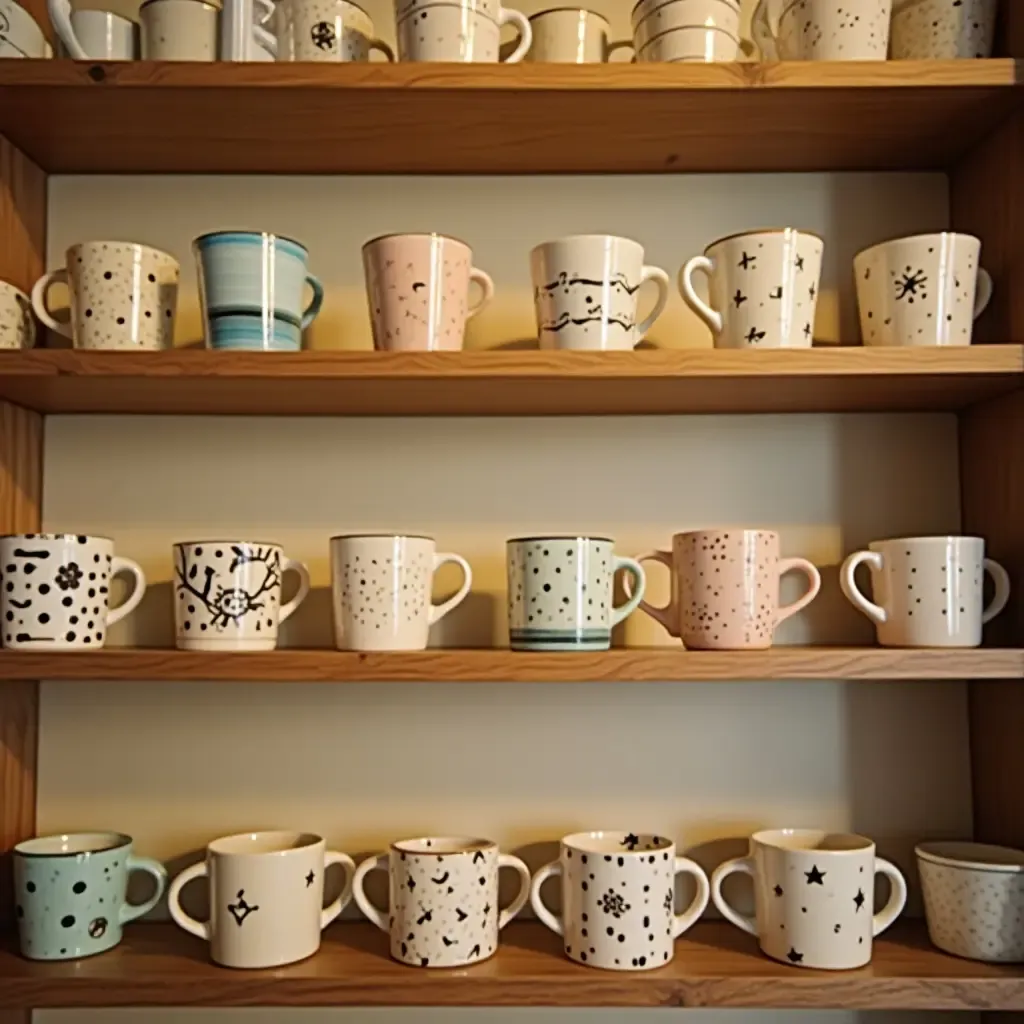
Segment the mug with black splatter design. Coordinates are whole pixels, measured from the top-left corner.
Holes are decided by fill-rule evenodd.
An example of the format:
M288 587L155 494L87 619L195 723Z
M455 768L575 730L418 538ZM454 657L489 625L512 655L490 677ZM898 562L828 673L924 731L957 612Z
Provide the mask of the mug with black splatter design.
M353 886L354 897L362 912L378 927L389 934L391 957L403 963L424 967L458 967L485 960L497 952L499 933L520 911L529 897L530 871L519 858L501 853L493 841L471 838L431 837L393 842L389 851L365 860L356 871ZM364 879L373 870L389 871L389 910L381 910L368 899L364 887ZM514 869L522 880L520 890L507 909L499 909L498 874L502 867Z
M70 534L19 534L0 537L0 623L4 648L34 650L77 650L102 648L105 642L108 627L121 620L137 607L147 588L142 568L134 561L114 555L114 542L107 538ZM110 609L110 588L112 577L125 572L134 578L133 591L119 606Z

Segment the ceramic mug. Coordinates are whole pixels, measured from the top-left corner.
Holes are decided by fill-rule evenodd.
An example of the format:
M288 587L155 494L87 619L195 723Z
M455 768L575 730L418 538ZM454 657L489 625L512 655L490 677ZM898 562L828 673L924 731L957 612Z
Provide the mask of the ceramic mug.
M308 250L300 242L266 232L219 231L200 236L192 243L199 273L200 294L208 348L225 350L299 351L302 344L302 332L319 314L323 299L323 288L318 278L307 270ZM307 306L303 307L303 289L308 283L313 295Z
M757 650L771 648L777 626L809 605L820 592L821 580L819 570L805 558L780 558L780 534L763 530L723 529L677 533L673 538L673 551L655 551L637 558L638 563L653 559L669 567L672 580L671 601L662 609L642 600L638 607L665 627L671 635L680 637L687 648L722 650ZM805 574L809 582L808 590L801 598L787 605L779 606L780 578L793 570Z
M297 962L318 952L322 930L335 920L351 898L354 863L348 855L328 850L321 836L289 831L267 831L226 836L208 844L205 860L184 870L173 881L168 892L168 907L173 921L186 931L210 943L211 959L220 965L238 968L269 968ZM210 921L198 922L182 909L180 899L183 888L194 879L206 876L209 881ZM343 865L347 877L341 895L324 909L324 873L333 864Z
M536 315L541 349L631 350L643 339L665 308L669 292L668 274L661 268L645 265L643 246L629 239L607 235L582 235L563 238L536 246L530 255ZM638 322L638 292L645 281L654 281L659 292L654 308L644 320Z
M309 593L310 577L305 564L285 558L279 545L237 540L178 543L174 545L174 573L176 642L178 649L216 651L266 651L276 649L279 624L291 616ZM298 590L289 602L281 605L283 575L290 571L298 575Z
M2 616L3 646L10 649L49 650L94 649L103 647L108 627L123 619L138 606L146 590L146 580L141 568L136 562L114 555L114 542L106 538L67 534L21 534L0 537L0 612ZM134 578L134 587L129 597L115 609L109 609L111 577L126 572Z
M50 56L44 33L35 20L28 11L13 0L0 0L0 58L44 58Z
M692 860L677 856L672 841L660 836L617 831L597 831L572 834L561 840L560 858L539 869L531 885L531 904L540 921L564 939L564 950L568 958L588 966L614 970L649 970L663 966L674 957L674 940L690 928L704 912L709 898L709 882L702 868ZM675 879L680 873L694 877L698 892L687 909L681 914L674 914ZM560 919L547 908L540 895L544 881L553 875L562 877L562 911Z
M26 840L14 846L14 900L22 956L35 960L71 960L91 956L113 948L122 940L122 926L141 917L158 904L167 884L167 870L157 861L133 855L131 837L117 833L100 832L54 835ZM156 886L151 897L139 905L128 904L126 895L130 873L140 871L151 875Z
M144 0L139 10L141 29L141 52L143 60L176 61L215 61L218 55L219 23L221 13L220 6L198 0Z
M1010 596L1010 578L1004 567L984 556L984 539L975 537L940 536L896 539L872 542L868 550L856 552L846 559L840 573L840 584L847 599L875 623L878 644L893 647L942 647L967 648L980 646L983 627L1004 609ZM855 581L856 568L864 562L870 567L873 601L866 599ZM995 585L993 598L987 607L983 607L984 573L989 572Z
M0 280L0 349L27 349L34 346L36 338L36 330L31 301L22 291L10 283Z
M741 15L740 0L639 0L632 9L631 20L635 43L640 46L644 45L654 37L664 32L688 26L698 26L712 28L738 38L740 33Z
M971 344L974 322L989 304L993 291L992 278L980 264L981 241L971 235L943 232L935 234L908 237L880 244L863 251L855 257L854 266L863 343L869 346L961 346Z
M362 912L380 929L389 934L391 956L402 963L423 967L458 967L485 960L497 951L500 931L519 913L529 897L530 872L520 858L500 853L497 844L486 839L433 837L412 839L393 843L389 851L364 860L357 869L353 886L355 899ZM389 872L389 910L377 908L364 893L365 877L375 869ZM518 873L521 883L519 891L507 909L499 909L499 869L509 867Z
M339 650L422 650L427 647L429 628L463 602L472 587L472 569L463 557L453 553L437 553L435 541L431 538L395 535L336 536L331 539L332 592L336 645ZM431 599L433 579L438 569L447 562L461 566L465 579L456 594L440 604L433 604Z
M359 5L349 0L282 0L277 4L276 22L281 59L295 61L334 62L367 62L373 49L382 53L387 61L394 61L394 54L390 46L376 35L371 18Z
M31 299L36 316L47 326L72 341L76 348L100 350L157 350L169 348L173 342L180 270L179 262L170 254L142 244L111 241L91 241L72 245L66 252L64 267L43 276L33 287ZM48 305L48 290L55 282L68 285L70 300L70 320L65 322L56 321Z
M456 0L450 3L437 3L414 7L408 14L397 16L397 46L400 61L499 62L501 27L511 23L519 33L519 43L501 62L517 63L523 60L532 43L532 29L526 16L519 11L495 5L479 6L469 0ZM407 0L397 0L396 8L403 9Z
M525 60L531 62L583 64L607 62L613 53L621 49L632 49L632 43L627 40L612 42L609 22L601 15L585 9L561 8L544 11L529 18L532 34L532 43Z
M662 62L666 63L685 62L733 62L738 60L740 55L740 39L717 29L700 26L688 26L665 32L652 38L637 50L637 61L642 62Z
M758 0L751 23L752 32L765 60L858 60L883 61L887 59L893 0L859 0L855 3L844 3L837 0Z
M513 650L536 651L597 651L610 649L612 628L634 611L643 597L645 582L644 570L635 560L614 555L614 540L579 536L513 538L507 542L509 644ZM613 582L615 573L622 568L633 577L635 593L621 606L613 607Z
M436 234L398 234L379 237L364 244L362 252L374 347L384 351L456 351L463 347L466 323L482 311L494 297L494 284L489 275L472 265L472 252L469 246L459 240ZM478 285L482 295L474 305L469 304L470 285L474 282Z
M139 57L139 27L137 23L110 11L90 10L75 10L70 14L68 39L61 32L61 24L55 21L54 28L72 59L107 60L133 60Z
M718 240L707 247L703 255L692 258L679 272L679 288L686 302L711 329L715 348L807 348L811 346L819 290L824 242L816 235L787 228L734 235ZM705 302L696 292L693 276L698 272L707 275L709 283L709 302Z
M892 17L890 56L894 59L931 59L986 58L992 55L996 25L997 0L925 0L895 0Z
M865 837L807 829L785 829L756 832L750 839L750 855L725 862L712 873L711 894L716 908L730 923L757 937L762 952L773 959L795 966L832 970L853 969L870 963L873 938L885 931L896 919L906 903L907 889L903 876L893 864L875 855L875 844ZM756 913L753 917L738 912L722 897L722 884L728 876L737 872L749 875L753 881ZM873 913L875 876L884 874L890 882L890 898L881 912Z

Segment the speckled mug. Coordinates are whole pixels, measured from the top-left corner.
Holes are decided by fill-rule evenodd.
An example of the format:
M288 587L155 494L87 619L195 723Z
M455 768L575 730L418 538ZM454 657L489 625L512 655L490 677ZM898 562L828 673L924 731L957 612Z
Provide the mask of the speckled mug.
M32 314L31 300L13 284L0 280L0 349L27 349L34 345L36 337L35 321Z
M359 5L348 0L281 0L276 7L275 20L280 60L323 62L368 62L372 49L381 52L387 61L395 61L394 53L388 44L376 36L371 18Z
M414 4L410 10L405 0L400 0L395 6L400 9L396 19L397 47L400 61L487 62L517 63L523 60L532 43L532 29L525 15L496 3L481 4L478 0L450 0L444 3ZM502 55L500 44L501 28L507 24L514 25L520 40L506 55Z
M76 348L110 350L157 350L169 348L173 342L180 273L179 262L168 253L139 243L111 241L91 241L73 245L67 250L65 266L42 277L33 287L31 299L33 308L40 321L72 342ZM55 319L46 302L50 286L58 282L67 284L70 297L70 321L62 322Z
M761 51L763 60L819 60L832 61L855 60L883 61L887 59L893 0L759 0L753 15L751 25L752 34Z
M997 0L896 0L893 7L890 54L892 59L935 60L970 58L986 58L992 55L996 23Z

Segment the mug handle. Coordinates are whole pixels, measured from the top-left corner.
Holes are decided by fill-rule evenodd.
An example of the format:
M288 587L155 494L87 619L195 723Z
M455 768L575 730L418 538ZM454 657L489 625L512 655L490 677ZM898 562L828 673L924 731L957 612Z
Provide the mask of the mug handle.
M779 60L776 37L777 27L774 31L770 21L769 0L758 0L751 21L751 34L760 51L761 61L775 61Z
M322 931L337 918L346 905L350 902L353 894L353 883L356 867L351 857L343 853L332 851L326 851L324 859L325 870L332 865L339 864L345 868L345 882L341 893L338 898L321 911L320 930Z
M532 44L532 27L524 14L516 10L499 7L499 16L498 23L500 28L510 23L516 27L520 37L520 41L510 55L502 63L518 63L522 61Z
M635 49L632 40L621 40L610 43L607 47L605 57L606 55L606 60L615 52L622 49ZM635 62L635 54L632 62Z
M530 899L531 905L537 917L551 930L560 937L564 935L563 923L544 905L540 895L541 886L548 878L562 875L562 865L558 859L545 865L534 875L530 888Z
M995 585L995 592L991 602L984 610L982 616L982 623L986 624L1003 611L1009 599L1011 587L1009 575L1005 569L998 563L991 559L985 558L983 562L984 568L991 576Z
M311 301L304 312L301 319L301 328L304 329L310 325L320 312L324 296L324 290L319 278L311 273L307 273L305 280L310 286L313 293Z
M147 913L159 902L166 888L168 877L166 869L163 864L153 859L131 855L127 859L126 866L129 873L140 871L147 873L152 876L155 882L155 892L149 899L138 905L131 905L126 902L122 904L119 913L119 919L122 924L128 923L141 917Z
M370 39L368 45L370 50L376 50L383 53L388 62L395 62L395 57L394 52L388 43L382 39L375 37Z
M464 580L462 585L455 595L448 600L438 605L431 605L428 618L428 625L433 625L459 605L469 593L472 585L472 571L468 563L462 556L452 553L435 553L433 570L435 574L442 565L448 563L458 564L464 572Z
M279 614L279 623L282 623L292 615L309 594L311 583L308 568L302 563L288 558L283 565L282 574L293 571L299 576L299 587L293 598L286 604L281 607Z
M851 603L876 624L881 625L887 623L887 613L885 609L869 600L860 592L855 580L855 571L860 564L865 563L877 571L882 571L884 564L883 556L879 553L864 550L854 553L845 560L840 571L840 583L843 593Z
M274 15L276 8L275 0L253 0L254 14L257 14L255 25L259 26L266 25ZM262 8L262 15L257 12L255 8Z
M180 894L185 885L194 879L208 875L208 867L205 860L186 869L176 876L168 889L168 909L172 918L176 924L184 930L204 940L209 941L211 936L211 927L209 922L200 922L193 918L184 911L180 904Z
M53 316L48 307L47 302L48 293L51 286L56 283L68 284L68 272L66 268L61 268L44 275L32 286L31 301L33 309L37 317L43 324L69 340L73 340L72 327L70 322L64 323L57 321Z
M882 858L875 858L875 876L882 874L889 879L891 888L889 900L883 909L873 916L872 937L877 936L890 927L904 908L907 898L907 885L902 873L890 862Z
M482 291L482 295L478 302L470 308L467 314L467 320L476 316L491 302L495 293L495 288L492 277L483 270L473 267L470 271L469 280L478 284Z
M647 614L658 622L672 635L675 627L676 608L670 598L669 604L661 608L654 606L645 600L640 601L638 607ZM674 569L673 554L668 551L655 551L639 556L636 560L638 564L648 561L656 561L668 567L671 573ZM629 576L623 578L623 588L628 598L631 596L632 587Z
M638 607L644 595L646 584L646 577L643 568L635 559L613 556L613 577L620 569L624 569L633 576L635 583L635 593L621 606L612 608L611 615L611 626L614 627L620 623Z
M706 873L698 864L688 858L677 856L675 860L674 877L680 874L689 874L695 878L697 885L697 891L693 900L687 909L683 913L673 916L673 938L677 938L695 924L705 910L709 901L710 893L710 885Z
M254 25L252 30L255 41L270 53L276 60L278 52L278 42L276 36L260 25Z
M692 278L695 273L699 271L710 277L714 270L714 262L703 254L690 259L680 270L678 282L679 288L686 302L705 322L715 336L721 335L724 324L722 314L714 310L698 296L693 286Z
M382 931L389 932L389 915L371 903L365 893L363 886L363 880L368 873L374 870L382 870L387 871L389 866L389 853L381 853L363 861L356 869L352 879L352 894L356 903L364 915Z
M712 901L717 909L730 923L754 936L758 934L756 921L753 917L741 914L737 911L725 900L721 890L724 880L733 873L748 874L752 879L756 876L752 856L730 859L718 866L713 873L710 884Z
M503 868L512 868L519 874L521 882L519 891L508 907L500 911L498 921L498 928L500 932L523 908L530 896L531 882L531 876L528 868L522 860L512 855L500 854L498 862L499 871Z
M134 578L134 587L128 598L116 608L109 610L107 620L108 627L118 622L134 610L141 601L146 589L146 578L139 564L132 560L115 556L112 560L111 578L122 573L130 573Z
M977 289L974 306L973 319L977 320L988 306L993 296L993 282L991 276L988 271L983 268L978 268L978 274Z
M645 337L664 310L668 300L670 287L668 273L659 267L645 265L642 269L641 284L650 281L655 282L658 290L658 298L652 311L636 328L636 338L634 346Z
M778 575L781 584L781 577L792 571L799 571L804 573L809 581L809 588L803 596L790 604L779 608L776 624L781 623L807 606L817 597L821 587L821 578L819 570L807 559L799 558L781 559L778 565Z

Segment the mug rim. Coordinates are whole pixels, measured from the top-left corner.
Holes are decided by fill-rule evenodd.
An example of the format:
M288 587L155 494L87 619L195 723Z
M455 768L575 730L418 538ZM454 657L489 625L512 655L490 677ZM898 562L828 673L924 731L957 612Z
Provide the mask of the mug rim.
M1024 850L1000 845L956 840L952 841L930 841L915 845L915 854L918 859L933 865L961 870L1002 874L1024 874ZM972 849L983 856L985 852L1007 854L1013 855L1014 861L987 861L970 858L967 852ZM942 848L955 848L961 848L965 853L961 856L954 856L952 852L941 853Z
M222 9L218 4L212 0L176 0L176 2L181 2L196 3L202 6L218 12ZM162 0L143 0L139 7L140 12L144 8Z
M645 252L643 244L632 238L608 233L583 233L581 234L571 234L547 240L536 245L531 249L531 255L547 247L554 245L580 241L611 240L630 243Z
M675 32L695 30L706 33L712 32L723 35L728 39L737 43L741 43L741 37L725 29L714 26L690 25L678 25L661 31L649 37L639 48L639 53L643 53L652 45ZM807 234L811 232L801 232Z
M222 857L236 857L255 858L255 857L300 855L319 845L325 845L325 839L317 834L300 830L272 829L245 832L224 836L210 841L205 848L208 855ZM292 845L282 849L249 850L242 848L242 841L247 840L252 841L259 837L270 839L280 837L279 842L289 836L294 837L293 842L301 845ZM241 848L235 849L227 848L229 844L236 844Z
M79 534L67 532L51 533L35 532L37 533L22 533L0 534L0 540L11 540L19 538L32 540L37 539L45 541L58 541L73 538L77 541L77 537L86 537L88 541L103 541L113 545L114 541L111 537L89 534Z
M531 21L542 16L555 13L584 13L601 20L606 24L610 24L609 19L599 12L590 8L569 6L561 6L544 9L529 16L527 20Z
M673 534L673 539L702 534L708 535L732 533L751 534L761 534L781 540L781 533L776 530L761 528L736 526L738 527L719 527L681 531Z
M93 855L118 850L132 845L132 837L120 832L95 831L97 832L74 832L49 834L24 840L15 845L12 852L17 856L35 859L76 857L85 854ZM94 849L67 850L51 852L34 852L29 848L34 845L59 840L83 839L87 837L105 837L112 841L107 845Z
M868 549L873 551L876 545L903 544L911 543L935 545L940 544L947 545L951 541L972 541L984 543L984 538L971 535L931 535L929 536L919 536L887 538L869 542Z
M426 238L434 239L436 238L457 243L471 249L470 244L455 236L448 235L438 232L392 232L376 236L363 243L362 248L363 250L378 242L395 238L415 238L419 239Z
M391 841L388 849L408 856L427 856L431 857L456 856L479 851L495 851L499 848L496 841L477 837L461 836L422 836ZM459 849L444 849L440 852L435 849L413 849L405 844L428 843L458 845Z
M824 245L825 241L823 237L815 232L800 228L785 227L767 228L739 231L720 237L709 243L704 247L704 255L712 248L724 242L747 236L782 234L789 232L813 237Z
M86 246L129 246L139 249L148 250L166 257L180 266L180 261L172 254L155 246L142 242L127 240L120 240L100 238L98 239L89 239L73 243L66 248L65 255L69 254L76 250ZM189 2L203 2L203 0L189 0ZM147 0L148 3L154 0Z
M635 832L625 829L594 829L567 834L561 838L560 845L590 855L602 855L610 858L614 856L647 858L654 853L662 853L675 849L675 841L667 836L652 832ZM611 853L608 849L595 845L603 837L614 837L620 835L646 837L658 843L653 849L637 850L621 850ZM663 841L665 845L659 845Z
M585 542L596 541L603 542L615 545L614 539L607 537L590 535L558 534L551 535L530 536L507 538L506 546L522 543L550 541L555 542L568 541Z
M198 247L201 242L207 239L227 235L238 235L277 239L294 245L303 250L308 256L309 250L305 244L292 237L273 232L250 229L218 229L220 230L206 232L195 237L192 241L192 245ZM188 0L188 2L205 2L205 0ZM156 2L156 0L145 0L146 3Z
M334 535L329 538L330 542L342 540L383 539L389 539L393 540L398 539L423 540L436 542L434 537L423 535L396 533L370 533L364 534L358 533L356 534L348 534Z
M855 856L874 851L876 847L875 842L869 838L853 832L837 830L806 828L782 828L776 829L759 830L751 835L750 841L759 845L789 853L801 853L834 856ZM800 838L815 836L822 838L839 838L855 840L861 845L848 849L820 849L808 847L796 847L783 845L776 840L780 837Z
M213 539L211 540L195 540L172 542L174 548L204 545L234 545L256 547L268 547L283 548L279 542L263 541L237 540L219 539Z
M967 232L947 231L921 233L891 238L875 243L858 252L854 258L855 262L865 256L879 249L899 243L925 242L930 239L938 239L946 237L953 237L966 239L977 243L980 249L982 242L978 236Z

